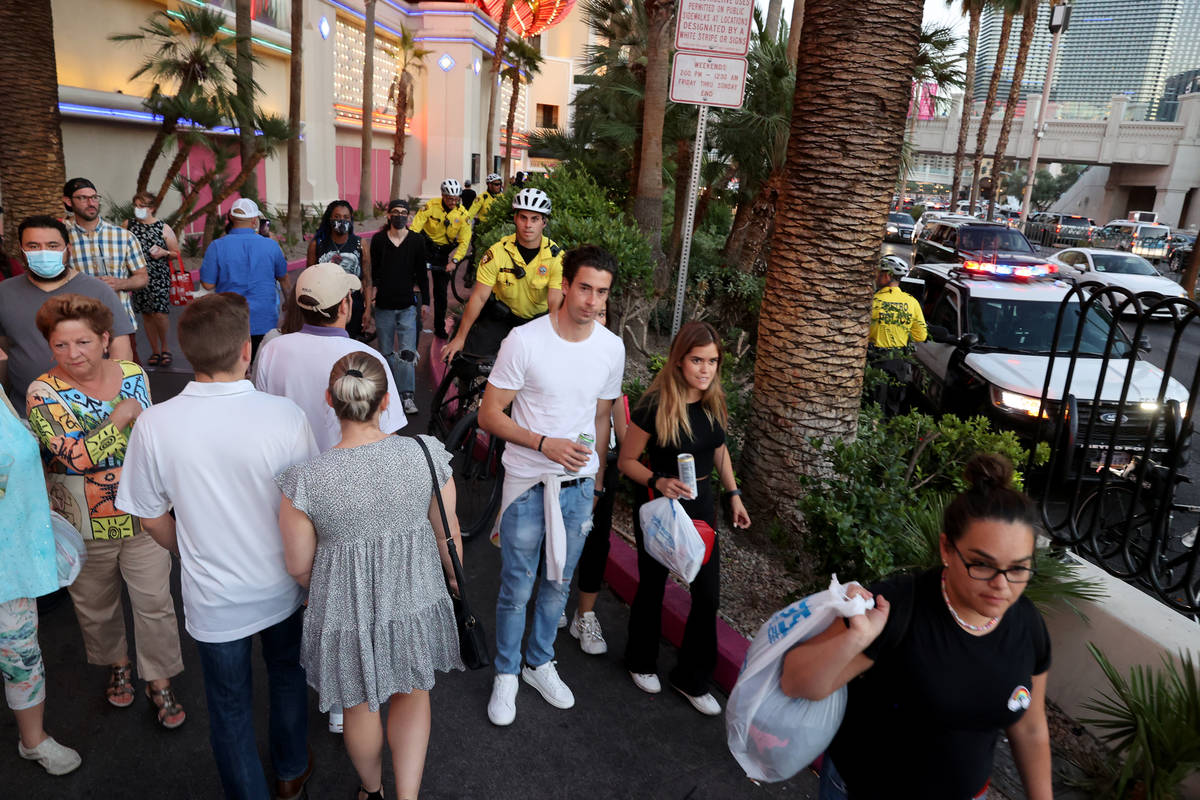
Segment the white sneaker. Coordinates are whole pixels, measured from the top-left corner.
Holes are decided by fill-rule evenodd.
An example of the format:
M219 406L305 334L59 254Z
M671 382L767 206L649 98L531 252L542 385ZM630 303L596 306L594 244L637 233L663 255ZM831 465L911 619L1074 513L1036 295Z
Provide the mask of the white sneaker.
M656 694L661 692L661 685L659 677L655 674L651 673L639 673L629 672L630 676L637 687L643 691L650 694Z
M22 743L18 740L18 751L21 758L38 762L50 775L62 775L72 772L80 766L81 758L77 751L60 744L48 735L40 744L31 749L25 748Z
M537 690L548 703L560 709L568 709L574 706L575 700L572 692L561 679L557 672L554 661L549 661L536 668L532 668L527 666L522 669L522 676L523 680Z
M582 651L590 655L599 655L607 653L607 645L603 635L601 627L594 613L590 611L586 613L581 617L577 611L570 625L569 634L579 640Z
M402 398L403 409L406 414L418 414L418 407L412 394L406 394Z
M343 734L343 713L341 709L336 710L331 710L328 715L328 729L331 733L338 734Z
M519 686L516 675L506 674L497 674L494 678L493 688L488 707L488 717L492 724L499 726L511 725L515 718L515 700Z
M693 696L686 693L676 687L673 687L690 702L693 707L702 714L709 716L715 716L721 714L721 707L718 702L710 692L699 696Z
M565 609L564 610L559 619L556 627L560 630L568 626L568 620Z

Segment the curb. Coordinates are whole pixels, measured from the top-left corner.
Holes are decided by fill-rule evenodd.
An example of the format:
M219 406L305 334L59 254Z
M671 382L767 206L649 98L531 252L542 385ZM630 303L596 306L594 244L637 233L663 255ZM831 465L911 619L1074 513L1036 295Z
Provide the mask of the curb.
M626 603L632 604L638 583L637 552L629 542L613 530L610 534L610 553L604 577L614 592ZM714 681L727 694L733 689L751 643L718 616L717 623L717 661L713 676ZM672 580L667 580L663 603L662 634L677 648L681 642L690 605L690 593Z

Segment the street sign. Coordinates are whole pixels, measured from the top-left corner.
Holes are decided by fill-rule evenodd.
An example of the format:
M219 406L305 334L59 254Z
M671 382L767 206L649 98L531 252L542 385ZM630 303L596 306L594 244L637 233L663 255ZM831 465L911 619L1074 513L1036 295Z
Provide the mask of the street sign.
M671 81L670 98L672 102L737 108L742 105L747 72L747 60L740 57L714 56L678 50L674 59Z
M746 55L749 48L751 23L755 0L679 0L675 44L676 50L687 50L739 56Z

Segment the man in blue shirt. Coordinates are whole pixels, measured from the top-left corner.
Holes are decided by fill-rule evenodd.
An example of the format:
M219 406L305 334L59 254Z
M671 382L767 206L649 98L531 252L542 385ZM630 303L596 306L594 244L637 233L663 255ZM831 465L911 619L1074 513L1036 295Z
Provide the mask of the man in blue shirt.
M234 203L230 211L232 227L227 235L212 242L206 250L200 272L201 285L205 289L221 292L234 292L246 298L250 311L250 329L253 354L255 354L265 334L277 326L277 301L275 282L284 283L287 272L287 262L278 243L258 234L260 211L255 201L243 197Z

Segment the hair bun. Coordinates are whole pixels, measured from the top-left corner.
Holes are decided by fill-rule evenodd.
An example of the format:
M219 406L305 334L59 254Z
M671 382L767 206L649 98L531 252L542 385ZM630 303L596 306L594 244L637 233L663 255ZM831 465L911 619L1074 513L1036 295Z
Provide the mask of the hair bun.
M1004 456L996 454L981 453L974 456L969 460L964 469L964 477L974 491L987 492L996 489L1002 489L1011 487L1014 470L1012 463Z

